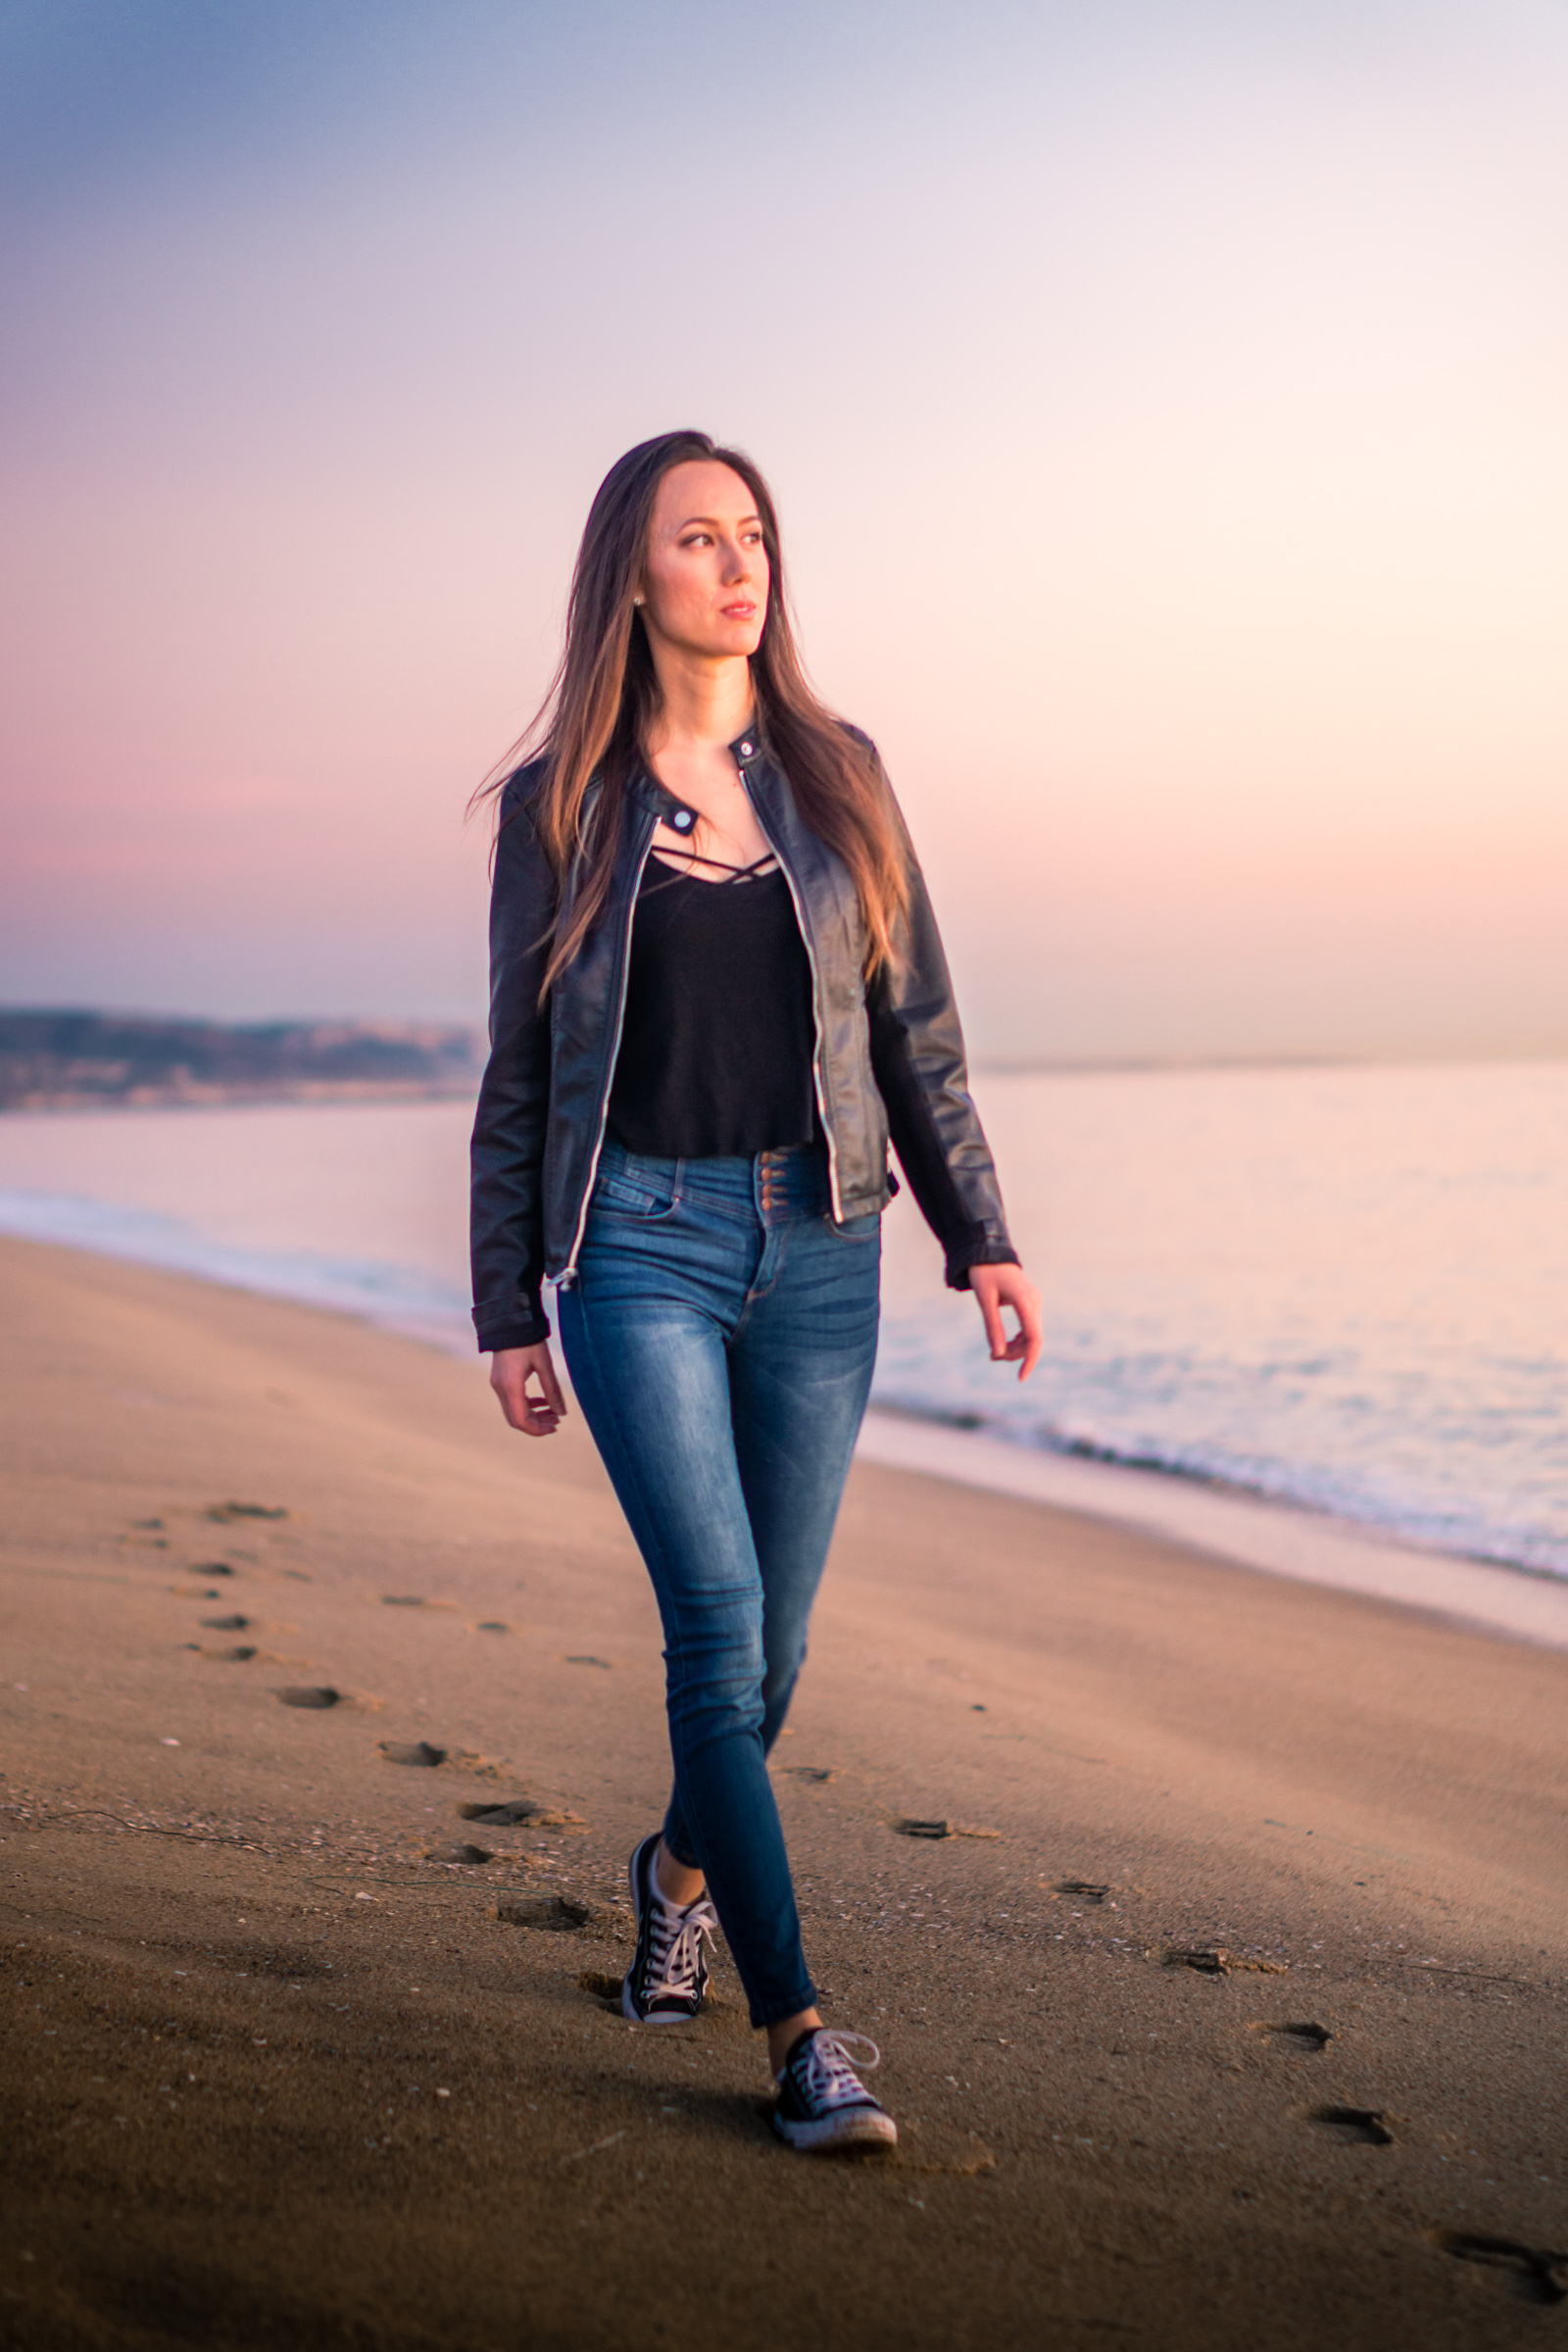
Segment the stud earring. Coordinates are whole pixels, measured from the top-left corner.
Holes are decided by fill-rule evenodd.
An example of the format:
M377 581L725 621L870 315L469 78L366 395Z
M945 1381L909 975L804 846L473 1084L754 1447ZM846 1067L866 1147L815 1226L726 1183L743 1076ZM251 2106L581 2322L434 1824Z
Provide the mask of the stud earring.
M645 600L641 594L634 596L634 607L643 607Z

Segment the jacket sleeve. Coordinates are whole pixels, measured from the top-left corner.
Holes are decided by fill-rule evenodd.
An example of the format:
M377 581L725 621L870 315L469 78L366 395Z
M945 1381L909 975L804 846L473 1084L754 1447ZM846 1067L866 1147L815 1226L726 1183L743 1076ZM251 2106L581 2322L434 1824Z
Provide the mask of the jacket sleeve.
M490 924L490 1052L480 1090L471 1143L470 1237L475 1325L480 1351L532 1345L547 1338L551 1329L540 1300L543 1272L542 1169L550 1098L549 1009L538 1004L554 903L554 881L527 810L527 769L509 783L502 797L493 880Z
M925 1219L945 1250L948 1287L968 1290L970 1269L977 1264L1019 1263L1007 1232L997 1173L967 1084L964 1046L945 954L918 862L900 816L910 894L908 915L897 941L897 962L880 967L866 989L872 1071L887 1109L890 1135L899 1162Z

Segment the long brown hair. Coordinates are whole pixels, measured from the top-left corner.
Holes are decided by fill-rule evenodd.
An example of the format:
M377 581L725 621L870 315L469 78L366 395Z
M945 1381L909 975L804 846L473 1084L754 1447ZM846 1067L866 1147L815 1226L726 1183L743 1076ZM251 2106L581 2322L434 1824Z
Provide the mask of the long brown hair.
M751 665L760 730L787 775L804 822L848 867L858 896L867 937L866 975L892 956L894 928L908 903L907 878L890 795L876 759L819 701L806 679L788 613L776 510L765 482L751 459L693 429L663 434L632 448L609 470L592 503L572 578L564 651L542 708L478 796L498 795L522 761L543 757L545 771L528 810L563 896L541 993L571 963L604 907L611 887L625 786L640 763L661 698L651 649L635 608L656 496L662 476L674 466L696 461L722 463L743 478L754 500L769 564L770 585L764 627ZM568 905L564 885L580 853L582 867ZM585 797L596 779L600 792L585 816Z

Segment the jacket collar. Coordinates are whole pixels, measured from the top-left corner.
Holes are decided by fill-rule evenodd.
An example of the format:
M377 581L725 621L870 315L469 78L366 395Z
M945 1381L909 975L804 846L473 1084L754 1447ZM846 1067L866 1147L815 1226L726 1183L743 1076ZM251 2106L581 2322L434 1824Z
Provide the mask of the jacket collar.
M639 767L632 775L626 788L628 797L642 808L667 823L686 806L644 767ZM755 728L736 737L728 746L739 770L755 773L759 765L767 759L767 748L762 734Z

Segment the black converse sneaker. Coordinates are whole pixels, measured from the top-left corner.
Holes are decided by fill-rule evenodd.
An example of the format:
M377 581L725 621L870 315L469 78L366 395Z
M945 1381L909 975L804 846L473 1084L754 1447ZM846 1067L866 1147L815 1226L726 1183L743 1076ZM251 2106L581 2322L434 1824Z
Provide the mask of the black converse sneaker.
M687 2022L698 2014L706 1995L709 1974L703 1939L710 1943L717 1917L706 1893L684 1909L669 1902L659 1890L654 1868L661 1838L657 1833L644 1839L629 1858L629 1882L638 1933L636 1952L622 1984L622 2011L629 2020L655 2025Z
M895 2122L861 2083L850 2060L847 2044L856 2043L871 2053L864 2069L871 2071L881 2062L878 2046L863 2035L818 2028L804 2033L792 2046L780 2075L772 2128L793 2147L807 2151L867 2150L896 2145L898 2133Z

